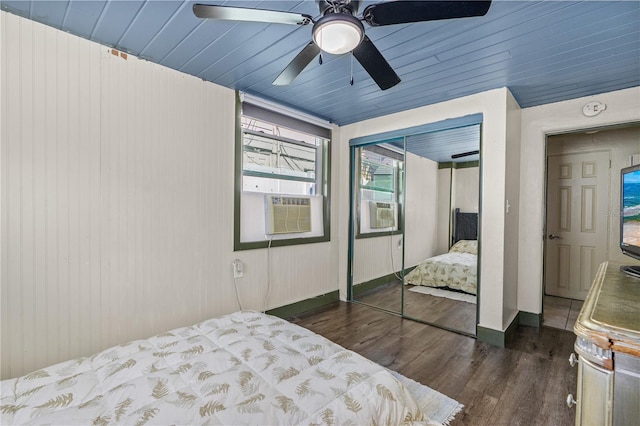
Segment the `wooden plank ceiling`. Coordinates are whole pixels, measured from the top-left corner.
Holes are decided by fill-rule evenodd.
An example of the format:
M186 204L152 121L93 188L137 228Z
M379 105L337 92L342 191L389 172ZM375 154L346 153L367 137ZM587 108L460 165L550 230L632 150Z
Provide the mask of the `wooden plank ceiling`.
M289 86L272 86L272 80L311 39L311 26L295 26L241 22L208 21L196 18L192 12L193 2L158 0L138 1L97 0L49 1L2 0L2 9L215 83L284 104L342 125L505 86L509 88L522 108L640 85L640 1L494 1L487 15L482 17L379 27L366 27L366 32L401 78L401 84L382 92L357 62L353 61L354 86L349 84L352 61L350 55L336 56L325 55L322 66L316 60ZM314 1L199 1L205 3L301 12L317 17L319 12ZM359 12L375 1L363 1Z

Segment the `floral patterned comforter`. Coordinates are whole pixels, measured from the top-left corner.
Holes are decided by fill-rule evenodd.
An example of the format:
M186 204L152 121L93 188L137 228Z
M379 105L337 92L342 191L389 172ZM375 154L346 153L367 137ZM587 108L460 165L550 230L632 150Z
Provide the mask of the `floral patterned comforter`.
M5 424L128 424L132 425L155 424L259 424L263 425L314 424L372 425L377 424L432 424L423 414L409 391L384 368L310 331L275 317L249 311L244 311L108 349L92 356L61 363L18 378L0 382L0 423Z
M422 262L405 277L405 283L409 284L433 287L446 287L466 292L475 295L477 292L477 255L473 254L454 251L449 251L451 252L430 258Z

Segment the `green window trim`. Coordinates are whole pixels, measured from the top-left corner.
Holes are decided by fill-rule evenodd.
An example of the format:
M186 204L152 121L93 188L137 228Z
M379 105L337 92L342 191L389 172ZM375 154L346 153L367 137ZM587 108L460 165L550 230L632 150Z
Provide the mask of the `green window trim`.
M280 247L305 244L310 244L330 241L331 169L331 139L317 147L317 152L321 157L320 165L322 169L322 179L318 183L314 178L309 181L317 183L323 196L323 235L321 236L303 238L297 237L259 241L244 242L240 241L241 233L241 198L243 190L242 178L243 174L243 135L245 131L242 127L242 103L239 92L236 90L235 120L234 185L234 251L261 249L271 247ZM264 177L274 178L274 175L270 174ZM284 177L279 176L277 178L285 181ZM317 135L325 138L326 134ZM304 178L306 180L298 179L292 180L308 181ZM268 137L277 138L270 135Z
M357 234L355 237L356 240L363 239L371 238L382 237L393 235L401 235L403 232L402 228L397 230L389 232L374 232L361 234ZM400 207L398 212L399 216L401 214Z

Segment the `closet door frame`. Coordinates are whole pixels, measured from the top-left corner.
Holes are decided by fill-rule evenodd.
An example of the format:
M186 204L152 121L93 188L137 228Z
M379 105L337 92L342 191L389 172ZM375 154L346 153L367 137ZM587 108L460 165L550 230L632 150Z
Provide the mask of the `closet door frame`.
M355 303L364 303L353 299L353 266L355 237L356 201L357 193L355 153L358 147L369 145L402 138L405 156L405 171L402 184L403 188L402 195L404 199L406 192L406 182L408 170L406 166L406 138L412 135L450 129L479 123L480 141L480 146L478 206L478 246L476 312L476 333L472 334L440 325L405 316L404 312L405 302L404 292L405 250L405 222L406 200L402 199L404 206L400 215L402 223L402 276L401 309L399 313L392 311L384 310L390 313L409 319L438 327L450 331L476 338L481 302L480 292L481 284L481 260L482 199L483 188L482 169L482 131L483 113L479 113L417 126L354 138L349 141L350 148L349 233L347 270L347 301Z

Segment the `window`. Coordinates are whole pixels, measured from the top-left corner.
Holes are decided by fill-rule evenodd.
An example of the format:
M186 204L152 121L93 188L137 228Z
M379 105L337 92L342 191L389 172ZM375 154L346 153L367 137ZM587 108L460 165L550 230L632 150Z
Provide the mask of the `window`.
M322 173L317 171L317 165L322 159L321 138L284 128L278 125L243 116L242 120L243 168L243 191L247 191L267 193L282 193L306 195L315 195L318 184L317 179L321 179Z
M329 191L329 156L330 130L328 122L321 126L295 116L304 114L286 114L281 106L274 110L264 105L264 101L253 100L249 101L245 99L240 105L236 153L236 200L235 250L252 249L261 247L329 241L328 205ZM291 232L273 231L273 224L268 224L274 211L267 212L273 200L286 200L290 203L310 205L310 213L311 231L307 231L308 227L296 227ZM294 197L266 197L274 194Z
M404 155L401 149L389 144L361 146L355 150L357 165L356 173L359 178L357 183L358 221L358 237L381 235L381 233L400 232L401 228L400 220L402 179L404 164Z

